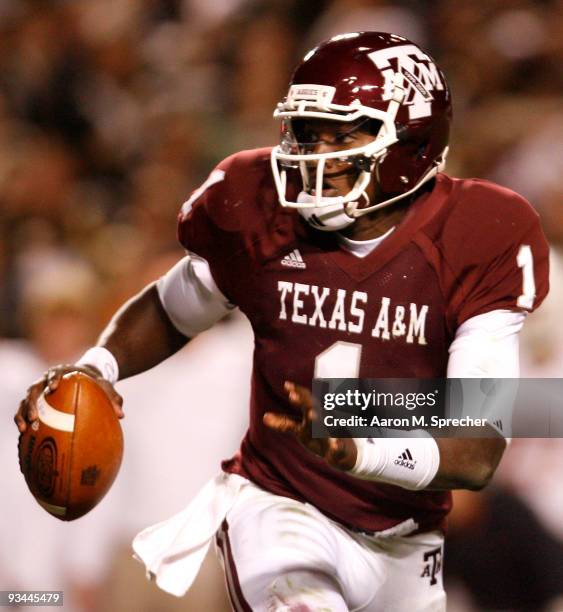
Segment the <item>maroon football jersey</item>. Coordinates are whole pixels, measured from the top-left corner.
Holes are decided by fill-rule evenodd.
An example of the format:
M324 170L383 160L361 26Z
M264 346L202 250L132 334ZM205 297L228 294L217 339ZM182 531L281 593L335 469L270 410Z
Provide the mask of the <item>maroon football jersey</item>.
M453 179L443 174L409 207L406 217L390 236L364 259L340 249L335 235L312 230L295 210L280 207L270 171L269 148L236 154L220 164L205 185L184 205L179 220L179 238L184 247L206 259L219 289L248 316L255 335L250 426L237 456L223 463L224 470L242 475L268 491L311 503L340 523L365 531L386 530L412 517L423 531L441 526L451 506L450 492L423 491L414 492L395 486L365 481L331 468L291 436L272 431L262 424L265 411L293 412L283 387L286 380L311 388L313 377L410 378L445 377L450 345L460 324L470 317L497 309L535 309L548 291L548 249L535 210L517 194L486 181Z

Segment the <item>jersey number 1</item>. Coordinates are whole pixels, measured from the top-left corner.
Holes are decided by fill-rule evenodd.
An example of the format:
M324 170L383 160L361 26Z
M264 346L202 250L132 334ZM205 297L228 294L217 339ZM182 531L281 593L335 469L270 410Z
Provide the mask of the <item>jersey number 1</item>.
M533 256L531 248L529 245L522 245L519 250L517 257L517 266L522 269L523 277L522 294L518 297L517 306L523 308L530 310L532 310L536 291L533 264Z
M316 356L315 361L314 378L358 378L360 369L360 364L362 348L361 344L342 341L337 341Z

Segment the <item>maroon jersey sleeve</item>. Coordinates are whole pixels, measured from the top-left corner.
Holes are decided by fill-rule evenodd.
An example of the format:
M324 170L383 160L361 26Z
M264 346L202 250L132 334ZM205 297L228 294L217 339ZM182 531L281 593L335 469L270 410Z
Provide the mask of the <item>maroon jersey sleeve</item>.
M178 239L185 249L202 257L208 261L212 274L217 285L224 295L229 298L228 278L218 278L220 269L217 264L223 257L229 257L228 252L221 246L220 235L220 229L212 212L215 202L219 202L224 198L225 186L225 176L229 166L229 159L220 163L210 174L201 186L194 191L183 205L178 216Z
M263 181L265 172L269 167L269 149L261 149L234 154L222 161L211 173L204 183L192 193L190 197L183 205L178 218L178 238L183 247L207 260L215 282L224 295L233 303L237 303L235 297L239 287L233 287L242 272L246 269L242 261L252 239L252 230L256 223L257 214L255 203Z
M469 180L464 182L443 233L439 247L450 269L455 286L450 304L450 316L457 327L469 318L497 309L534 311L548 294L549 281L548 245L540 225L538 214L524 198L509 190L485 181Z

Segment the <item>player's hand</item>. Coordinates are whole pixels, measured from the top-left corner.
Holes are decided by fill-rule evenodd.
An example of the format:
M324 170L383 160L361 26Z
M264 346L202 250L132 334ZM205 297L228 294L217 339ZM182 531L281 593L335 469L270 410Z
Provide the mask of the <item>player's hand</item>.
M356 445L352 439L342 438L312 438L312 424L315 417L313 396L309 390L292 382L286 381L284 386L291 404L301 411L301 419L297 419L289 415L271 412L264 413L263 421L266 426L276 431L293 435L309 450L323 459L333 467L343 470L350 470L356 464L357 452Z
M26 430L28 424L32 423L38 419L37 401L43 392L47 395L55 391L64 375L76 371L84 373L94 379L97 383L106 393L110 399L114 410L118 418L124 418L124 413L122 408L123 400L111 384L102 377L100 371L91 366L59 365L48 369L43 376L28 388L26 397L22 400L14 420L21 434Z

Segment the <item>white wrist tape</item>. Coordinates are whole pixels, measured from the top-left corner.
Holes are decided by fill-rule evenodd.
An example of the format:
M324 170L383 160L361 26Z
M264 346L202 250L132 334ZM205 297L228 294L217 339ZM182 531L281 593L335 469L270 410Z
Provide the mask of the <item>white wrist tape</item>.
M367 438L353 439L357 447L357 458L355 466L350 470L351 474L362 479L384 482L412 490L420 490L426 488L437 474L440 461L439 449L435 439L426 432L420 431L400 432L401 438Z
M87 365L96 367L101 373L103 378L108 381L113 385L119 378L119 367L116 359L112 353L107 349L103 347L96 346L87 350L81 358L74 365L83 366Z

